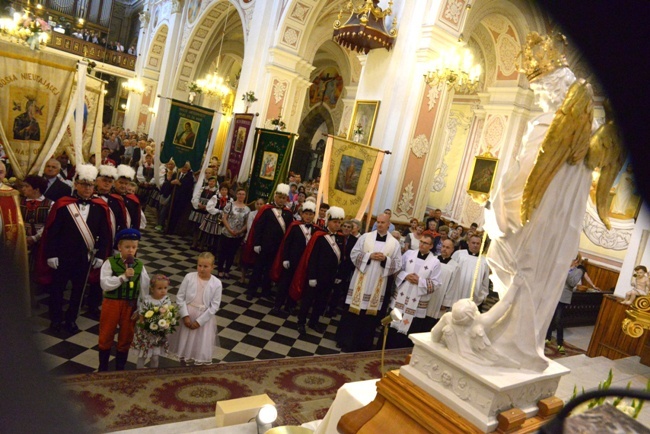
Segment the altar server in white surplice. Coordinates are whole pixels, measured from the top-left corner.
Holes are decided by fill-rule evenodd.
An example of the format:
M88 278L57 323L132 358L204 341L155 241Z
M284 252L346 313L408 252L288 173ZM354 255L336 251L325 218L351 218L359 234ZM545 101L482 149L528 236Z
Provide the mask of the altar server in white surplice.
M455 277L458 270L458 263L451 258L454 251L454 244L452 240L448 239L442 242L441 249L441 253L437 258L441 264L440 283L440 288L433 293L427 306L425 319L421 322L417 321L417 331L413 325L411 333L422 332L429 332L436 324L440 318L448 309L442 306L445 295L450 292L454 291L453 285L455 282ZM418 325L422 325L421 329Z
M387 339L386 348L398 348L413 347L412 343L407 334L419 331L425 318L427 307L434 293L439 292L440 288L441 266L440 262L431 251L433 244L433 237L425 233L420 240L418 250L407 250L402 257L402 267L395 280L395 289L390 304L390 309L397 308L402 314L402 321L391 323Z
M450 307L458 300L470 297L473 278L478 259L481 243L481 236L475 235L468 240L468 249L456 251L451 258L458 263L458 270L455 277L455 281L452 284L452 290L448 291L443 300L443 306ZM489 290L489 268L485 257L481 257L480 269L477 277L473 300L478 306L482 303L488 294Z
M344 352L365 351L372 349L375 329L379 323L384 301L388 281L401 267L401 252L399 242L388 232L389 216L385 214L380 214L377 219L377 230L362 235L351 252L350 257L355 269L345 302L349 308L342 318L337 335L337 342Z

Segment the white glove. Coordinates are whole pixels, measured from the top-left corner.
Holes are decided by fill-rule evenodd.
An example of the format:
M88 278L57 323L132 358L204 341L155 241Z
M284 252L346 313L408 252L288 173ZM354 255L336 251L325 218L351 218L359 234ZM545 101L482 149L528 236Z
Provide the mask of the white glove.
M334 283L336 284L340 284L342 280L340 279L335 279Z
M309 280L309 282L308 282L310 287L316 287L317 285L317 280Z
M101 267L102 266L104 261L102 259L98 258L94 258L92 265L93 269L96 269Z
M290 261L283 261L282 265L283 265L284 268L288 270L290 267Z
M48 258L47 261L47 265L51 268L56 270L58 268L59 264L58 257L53 257L55 258Z
M261 252L261 246L254 246L253 250L258 254L262 253Z

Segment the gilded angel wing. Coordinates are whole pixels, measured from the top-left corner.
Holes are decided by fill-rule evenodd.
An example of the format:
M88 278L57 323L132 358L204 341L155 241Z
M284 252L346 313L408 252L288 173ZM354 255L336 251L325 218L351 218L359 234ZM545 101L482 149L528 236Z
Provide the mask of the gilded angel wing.
M539 205L549 185L562 165L566 162L573 165L584 159L589 149L589 141L593 116L593 93L590 85L585 80L581 79L572 84L560 108L556 113L549 127L539 152L534 166L526 182L523 193L521 209L521 220L524 225L531 217L533 212Z
M612 116L612 111L608 100L604 100L604 104L606 116L606 122L598 128L591 138L588 153L585 159L585 164L592 170L598 167L602 168L596 189L596 204L598 215L607 228L611 229L610 221L607 215L607 202L610 190L627 157L627 152L623 146L622 137Z

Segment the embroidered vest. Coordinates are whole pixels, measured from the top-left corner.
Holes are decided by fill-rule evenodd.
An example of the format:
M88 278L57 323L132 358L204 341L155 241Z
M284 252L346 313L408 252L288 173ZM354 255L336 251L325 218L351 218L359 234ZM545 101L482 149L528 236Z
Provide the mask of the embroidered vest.
M104 297L112 299L125 300L136 300L140 292L140 278L143 268L143 264L140 260L136 258L133 268L135 273L131 281L133 284L133 288L130 287L130 281L123 282L121 286L112 291L104 292ZM126 271L126 267L119 254L109 258L112 271L115 276L120 276Z
M50 208L51 200L47 199L40 201L28 201L24 197L20 204L20 208L25 225L27 237L35 235L38 230L45 225Z

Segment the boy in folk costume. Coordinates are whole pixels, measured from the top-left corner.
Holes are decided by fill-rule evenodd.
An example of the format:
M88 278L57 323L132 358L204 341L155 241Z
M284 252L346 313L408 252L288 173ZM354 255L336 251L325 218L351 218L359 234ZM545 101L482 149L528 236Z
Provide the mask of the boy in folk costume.
M291 211L285 206L289 191L289 184L279 184L276 189L274 197L274 202L262 207L256 216L251 228L251 232L244 250L243 257L244 261L249 263L254 262L253 272L246 292L248 301L257 295L258 287L262 284L262 297L271 298L271 288L270 271L282 240L293 219Z
M304 253L293 279L290 292L291 297L296 301L301 299L301 306L298 315L298 330L301 335L306 334L305 326L310 307L312 311L308 324L309 328L319 333L324 333L326 326L320 323L320 316L324 313L329 296L336 277L338 268L343 256L342 236L337 234L342 221L345 217L345 211L339 207L332 206L328 210L326 216L325 231L316 233L311 239Z
M424 322L428 305L434 293L440 291L441 281L441 264L431 250L433 246L433 237L429 235L423 235L420 241L418 250L407 250L402 257L402 265L401 270L396 277L396 286L391 301L390 308L396 308L402 312L402 321L391 323L385 348L397 348L412 347L413 343L408 338L408 334L417 331L422 327L417 324Z
M313 224L315 213L315 204L310 202L304 204L300 214L301 220L292 222L288 229L276 256L271 273L271 279L276 282L278 287L275 301L275 305L271 313L275 315L288 315L294 304L292 299L289 296L289 289L296 270L307 245L312 237L320 228Z
M399 243L388 233L390 217L386 214L380 214L377 218L377 230L362 235L355 245L350 255L355 268L345 303L349 306L349 310L343 315L337 335L337 342L345 352L360 351L366 351L372 348L375 330L381 319L379 314L382 310L388 279L401 268L401 255Z
M123 370L127 360L129 349L133 340L138 301L142 298L142 294L149 294L149 277L141 261L135 257L141 235L137 229L125 229L116 235L118 254L110 257L101 268L100 282L104 295L99 326L99 366L98 371L107 371L111 348L113 344L115 333L119 325L119 330L116 357L116 370Z
M126 220L126 227L140 230L142 218L142 211L139 198L134 194L129 194L127 188L128 190L129 183L135 179L135 171L132 167L122 164L117 167L118 180L115 183L114 189L123 199L127 211Z

